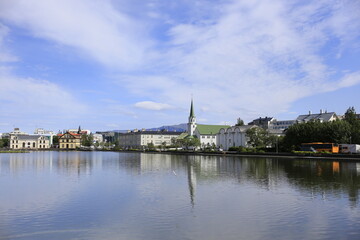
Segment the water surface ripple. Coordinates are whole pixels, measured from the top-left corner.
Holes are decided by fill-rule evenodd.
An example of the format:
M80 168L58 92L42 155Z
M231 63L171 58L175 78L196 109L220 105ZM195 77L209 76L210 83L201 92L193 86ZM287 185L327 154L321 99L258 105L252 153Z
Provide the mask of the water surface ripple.
M24 154L0 154L0 239L118 239L197 239L360 239L360 209L359 205L360 167L359 163L331 161L213 156L191 156L137 153L93 152L32 152Z

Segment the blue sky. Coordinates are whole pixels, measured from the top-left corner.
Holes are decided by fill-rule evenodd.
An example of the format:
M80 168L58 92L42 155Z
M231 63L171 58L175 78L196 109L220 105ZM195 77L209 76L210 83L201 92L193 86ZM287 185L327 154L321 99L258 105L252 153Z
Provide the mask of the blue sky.
M147 0L1 0L0 5L0 132L8 132L15 126L31 133L37 126L56 131L80 126L94 131L99 130L146 128L187 122L190 100L193 94L197 119L199 123L218 124L223 123L234 124L239 116L247 122L261 116L272 116L282 120L293 119L307 111L318 112L321 108L343 114L349 106L353 106L360 112L359 94L360 86L360 2L330 0L300 1L182 0L177 1Z

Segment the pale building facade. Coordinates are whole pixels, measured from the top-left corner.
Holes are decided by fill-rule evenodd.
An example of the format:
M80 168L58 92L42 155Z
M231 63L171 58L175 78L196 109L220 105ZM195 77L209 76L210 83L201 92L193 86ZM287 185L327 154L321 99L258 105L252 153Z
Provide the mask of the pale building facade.
M225 150L227 150L231 147L240 147L240 146L244 147L248 147L248 139L246 133L247 130L252 128L256 128L259 126L253 125L245 125L243 126L236 126L225 128L221 128L218 134L217 135L217 146Z
M139 130L135 130L127 133L121 134L120 134L118 138L119 144L121 147L128 148L143 148L147 146L151 143L155 146L159 146L163 144L164 142L167 146L172 144L172 139L177 139L177 138L181 133L182 132L160 131L148 131L144 130L138 131Z
M45 149L50 148L51 144L50 138L48 136L36 135L26 135L10 134L10 148L13 149Z

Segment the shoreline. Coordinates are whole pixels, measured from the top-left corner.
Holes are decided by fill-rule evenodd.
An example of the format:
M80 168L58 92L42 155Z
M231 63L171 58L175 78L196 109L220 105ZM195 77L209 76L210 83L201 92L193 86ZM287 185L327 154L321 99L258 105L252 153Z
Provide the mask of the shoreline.
M281 158L302 159L325 160L329 160L333 161L335 160L339 161L360 162L360 154L305 154L283 153L275 153L271 152L259 153L245 153L229 151L219 152L205 152L183 151L155 151L133 150L84 150L79 149L75 150L66 150L55 148L48 149L30 149L14 151L15 150L0 150L0 153L28 153L36 151L44 152L45 151L54 151L63 152L68 151L75 152L73 151L86 152L113 152L136 153L161 154L180 155L208 156L215 156L238 157L262 157Z

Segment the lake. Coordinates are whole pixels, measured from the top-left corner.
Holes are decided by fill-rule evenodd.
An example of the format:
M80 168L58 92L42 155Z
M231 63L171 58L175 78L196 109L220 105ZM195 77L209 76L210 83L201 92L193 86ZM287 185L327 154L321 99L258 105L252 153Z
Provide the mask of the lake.
M222 239L360 239L360 209L359 200L360 178L360 163L301 159L250 157L199 156L135 153L103 152L33 152L29 153L0 153L0 239L99 239L103 240L110 239L195 239L199 240Z

